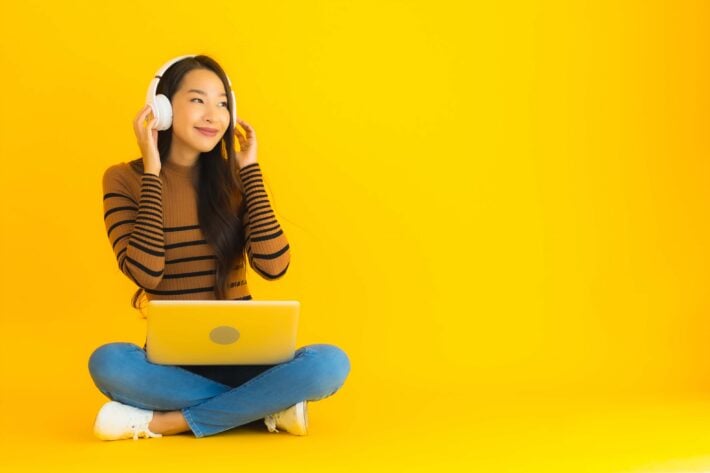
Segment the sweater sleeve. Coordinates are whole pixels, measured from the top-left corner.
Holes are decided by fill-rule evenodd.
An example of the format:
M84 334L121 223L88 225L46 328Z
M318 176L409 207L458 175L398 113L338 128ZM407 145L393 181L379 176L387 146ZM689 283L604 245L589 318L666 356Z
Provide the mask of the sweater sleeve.
M140 192L137 203L114 165L103 174L103 199L105 228L120 270L139 286L145 289L157 287L163 278L165 263L165 251L163 223L162 182L158 176L150 173L143 173L141 177Z
M246 210L244 214L245 246L250 266L265 279L272 280L279 278L285 274L290 262L290 253L289 244L283 231L275 217L268 198L264 188L263 177L259 163L252 163L239 170L241 179L245 190L245 200Z

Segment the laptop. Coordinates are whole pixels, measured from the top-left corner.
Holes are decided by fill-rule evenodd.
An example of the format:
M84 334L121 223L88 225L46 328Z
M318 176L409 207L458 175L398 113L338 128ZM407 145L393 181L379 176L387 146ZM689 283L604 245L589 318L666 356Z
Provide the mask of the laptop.
M297 328L300 305L299 301L270 301L182 300L150 300L147 305L147 341L146 351L148 360L153 363L175 365L258 365L277 364L294 359Z

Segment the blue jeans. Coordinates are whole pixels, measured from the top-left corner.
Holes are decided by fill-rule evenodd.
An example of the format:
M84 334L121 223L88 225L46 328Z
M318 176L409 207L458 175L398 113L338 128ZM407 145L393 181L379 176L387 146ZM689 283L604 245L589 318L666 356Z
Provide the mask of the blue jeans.
M315 401L331 396L342 386L350 370L349 358L342 349L330 344L311 344L297 349L292 360L275 365L236 387L232 387L207 378L177 366L154 364L147 360L146 352L134 343L114 342L97 347L90 357L88 365L90 374L98 389L110 399L143 409L167 411L180 410L193 433L198 438L215 434L265 417L302 401Z

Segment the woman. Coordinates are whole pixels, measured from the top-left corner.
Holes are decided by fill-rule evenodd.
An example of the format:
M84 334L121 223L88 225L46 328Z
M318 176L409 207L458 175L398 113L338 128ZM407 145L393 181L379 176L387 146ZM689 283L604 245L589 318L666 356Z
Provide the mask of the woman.
M142 295L148 299L216 299L249 300L245 260L255 272L269 281L282 277L290 264L290 249L286 236L275 218L264 187L258 156L255 130L241 119L236 120L245 132L239 131L233 122L236 106L228 78L221 67L210 57L201 55L175 60L160 76L156 92L169 98L173 113L169 128L159 131L150 104L140 110L133 123L142 158L110 166L103 175L104 221L120 270L139 287L131 302L135 308ZM269 431L284 430L301 436L307 433L307 402L322 399L335 393L343 384L351 368L347 355L335 345L313 344L297 349L293 360L276 365L169 366L150 363L143 348L131 343L115 342L99 346L89 358L89 370L95 385L111 400L102 407L95 420L94 434L104 440L148 438L190 431L199 438L263 419ZM240 150L235 150L235 136Z

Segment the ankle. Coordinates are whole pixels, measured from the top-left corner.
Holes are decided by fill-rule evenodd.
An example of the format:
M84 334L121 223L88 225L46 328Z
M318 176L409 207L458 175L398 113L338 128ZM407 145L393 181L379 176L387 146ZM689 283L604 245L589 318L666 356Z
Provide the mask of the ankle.
M170 435L185 432L190 430L188 425L180 411L153 411L153 417L148 426L149 430L152 432L164 435Z
M162 413L157 411L153 411L153 416L151 420L148 425L149 430L155 433L163 433L161 431L163 427L162 417Z

